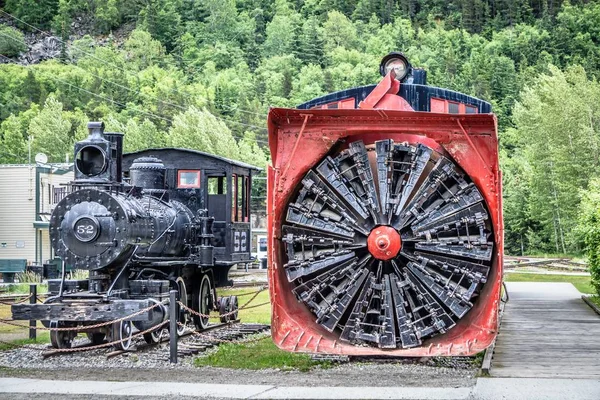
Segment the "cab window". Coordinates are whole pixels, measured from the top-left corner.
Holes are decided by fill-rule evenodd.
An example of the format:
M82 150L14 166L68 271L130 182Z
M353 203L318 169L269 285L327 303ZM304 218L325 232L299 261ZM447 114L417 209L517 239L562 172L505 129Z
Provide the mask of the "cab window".
M234 174L232 176L232 197L231 195L232 203L232 221L237 222L249 222L249 190L250 188L248 176L241 176Z
M177 188L200 188L200 171L190 170L179 170L178 175Z

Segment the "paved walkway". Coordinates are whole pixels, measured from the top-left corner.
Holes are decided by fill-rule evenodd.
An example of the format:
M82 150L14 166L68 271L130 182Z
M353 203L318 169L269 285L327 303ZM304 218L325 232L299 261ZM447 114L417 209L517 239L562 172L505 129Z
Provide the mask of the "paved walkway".
M583 378L600 379L600 318L581 298L581 293L568 283L507 282L507 287L510 298L506 306L492 361L491 376L496 377L571 378Z
M445 388L419 387L280 387L264 385L237 385L171 382L113 382L91 381L56 381L10 378L0 378L0 397L7 399L14 397L23 398L20 394L35 398L58 397L55 395L80 395L85 399L93 395L94 399L109 399L115 395L121 398L144 397L161 398L186 397L228 399L368 399L475 400L498 400L502 399L521 400L563 400L567 399L588 400L598 400L600 396L600 380L548 379L505 379L479 378L474 387Z

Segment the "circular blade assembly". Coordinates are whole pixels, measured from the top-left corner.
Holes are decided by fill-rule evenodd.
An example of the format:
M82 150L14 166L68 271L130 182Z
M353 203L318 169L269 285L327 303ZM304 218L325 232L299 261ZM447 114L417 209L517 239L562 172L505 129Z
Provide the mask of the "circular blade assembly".
M384 348L409 348L421 345L425 339L448 331L471 309L486 280L492 261L494 243L491 222L483 197L473 182L452 160L422 144L395 143L391 140L383 140L366 147L362 141L351 142L346 150L329 156L306 174L293 201L288 205L282 240L288 257L284 269L296 297L307 306L324 329L339 334L340 340L358 345L369 345Z

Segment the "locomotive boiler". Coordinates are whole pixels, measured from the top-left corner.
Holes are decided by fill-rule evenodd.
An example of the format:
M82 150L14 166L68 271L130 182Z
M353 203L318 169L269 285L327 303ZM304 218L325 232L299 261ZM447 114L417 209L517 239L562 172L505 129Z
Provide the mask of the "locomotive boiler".
M426 85L426 72L412 67L403 53L392 53L384 58L379 69L383 78L379 84L354 88L316 98L294 109L276 108L269 111L268 124L272 167L268 169L269 273L272 304L272 337L281 349L301 352L360 355L429 356L440 355L472 355L488 347L496 335L502 273L503 228L496 119L488 102L456 92Z
M178 290L178 300L201 315L191 314L181 306L178 317L180 334L189 321L199 330L208 326L208 314L213 310L218 310L223 321L236 318L237 300L235 296L217 298L215 287L229 285L228 273L232 266L251 262L250 253L249 195L252 175L259 168L200 152L181 149L153 149L122 155L123 134L104 132L104 124L91 121L88 138L75 144L74 180L69 186L70 193L57 204L50 218L50 239L53 250L63 261L62 279L49 281L51 296L43 305L13 305L13 319L37 319L52 327L69 329L51 331L51 344L57 348L68 348L80 327L95 345L107 339L121 349L129 348L134 328L146 332L143 337L149 342L157 342L159 329L152 331L170 316L164 304L170 290ZM88 280L65 280L65 266L90 272Z

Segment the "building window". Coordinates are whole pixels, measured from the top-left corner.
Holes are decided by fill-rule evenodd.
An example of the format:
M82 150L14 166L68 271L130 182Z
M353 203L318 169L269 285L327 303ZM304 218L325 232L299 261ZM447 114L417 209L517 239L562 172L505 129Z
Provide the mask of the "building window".
M178 170L178 183L177 188L200 188L200 171L190 170Z
M259 237L259 240L258 251L262 252L266 252L267 250L267 238L265 237Z

